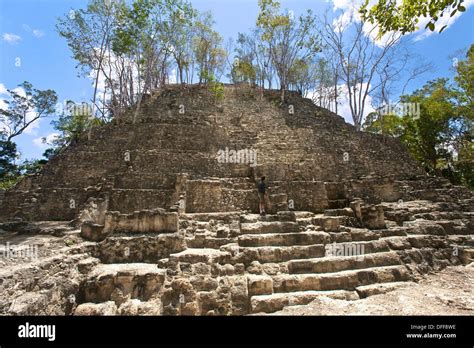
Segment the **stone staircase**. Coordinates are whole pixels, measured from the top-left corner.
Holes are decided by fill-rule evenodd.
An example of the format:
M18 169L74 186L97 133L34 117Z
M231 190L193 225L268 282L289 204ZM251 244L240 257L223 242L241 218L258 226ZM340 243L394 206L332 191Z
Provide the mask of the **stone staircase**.
M271 313L289 306L306 304L321 296L352 301L400 288L410 281L416 281L420 274L438 270L448 265L473 262L474 251L473 215L471 211L463 211L463 206L469 207L472 202L459 202L457 212L452 211L452 205L443 202L411 201L407 202L381 203L386 213L383 228L368 229L351 208L329 209L322 213L284 211L265 216L239 212L181 214L178 232L162 234L113 234L98 244L96 252L81 287L80 304L75 314L99 313L122 314L209 315L235 315ZM457 214L458 219L446 221L446 214Z
M228 196L243 206L242 210L257 212L253 207L255 197L245 193L244 186L236 186L235 190L201 179L208 178L222 179L265 176L273 183L279 182L275 192L283 202L285 192L290 200L295 200L295 210L318 211L324 194L322 187L326 182L337 181L334 190L328 188L328 204L331 209L347 207L348 201L340 189L345 181L359 178L363 175L391 175L400 180L423 172L397 140L357 131L340 117L315 105L293 92L288 94L288 105L294 106L294 113L289 113L288 107L279 105L278 91L265 91L263 99L256 90L238 91L232 86L225 86L225 98L217 106L214 96L204 86L174 86L153 93L142 105L138 117L132 112L92 130L91 137L84 135L50 160L39 174L27 179L7 192L0 208L0 221L6 221L18 217L34 221L64 221L74 219L90 198L97 198L105 177L115 176L114 185L110 190L110 209L128 213L138 210L161 208L167 209L176 202L177 193L173 181L178 173L187 173L193 184L186 187L188 196L202 196L201 192L211 189L228 191ZM248 149L257 152L258 161L254 175L235 175L234 170L238 164L218 163L217 152L226 148L238 150ZM206 205L199 202L194 212L233 211L232 204ZM185 107L184 114L179 111L181 106ZM344 160L347 151L349 161ZM319 192L322 197L314 197Z
M288 305L305 304L322 295L347 299L359 299L357 288L373 284L404 281L411 279L409 272L396 253L392 251L384 241L358 241L357 233L352 234L350 229L346 232L352 241L348 242L336 242L337 237L323 230L323 226L308 225L300 232L298 222L279 222L270 228L272 223L257 221L243 223L238 241L243 261L250 260L255 265L256 261L264 265L261 272L253 270L257 275L251 275L253 288L249 287L250 313L277 311ZM329 249L339 247L343 250L363 250L363 254L350 256L328 256ZM312 220L319 222L323 219L319 217Z

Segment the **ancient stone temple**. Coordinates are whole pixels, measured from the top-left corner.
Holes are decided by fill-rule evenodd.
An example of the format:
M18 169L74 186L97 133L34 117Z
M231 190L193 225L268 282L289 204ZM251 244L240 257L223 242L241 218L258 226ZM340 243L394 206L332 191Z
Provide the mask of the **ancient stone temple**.
M203 86L172 86L149 95L138 112L132 110L109 124L94 128L50 161L40 174L25 179L5 194L0 203L1 228L18 233L41 233L45 221L57 221L46 231L73 239L74 243L63 248L54 255L37 260L35 265L2 271L0 312L15 314L114 314L237 315L276 311L291 305L308 303L320 295L351 301L397 288L404 281L416 281L418 275L447 266L472 262L474 241L474 195L467 188L451 185L447 180L427 176L397 139L357 131L339 116L314 105L311 101L290 93L287 104L281 105L278 92L257 90L243 86L225 86L224 99L218 99ZM266 176L270 192L267 216L258 216L257 179ZM56 286L44 284L46 275ZM36 275L32 284L31 271Z

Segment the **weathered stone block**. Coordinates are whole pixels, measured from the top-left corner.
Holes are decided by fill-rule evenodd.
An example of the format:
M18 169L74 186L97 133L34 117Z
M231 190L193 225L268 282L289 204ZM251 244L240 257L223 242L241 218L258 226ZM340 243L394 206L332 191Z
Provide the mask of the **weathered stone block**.
M382 229L386 228L383 207L379 205L378 206L374 206L362 206L361 208L362 222L364 226L370 229Z
M87 303L81 304L75 309L74 314L76 316L113 316L117 314L117 307L113 301L106 302L97 304L93 303Z
M340 222L339 217L318 216L314 218L313 223L315 225L320 226L327 232L336 232L340 230Z
M81 230L81 235L84 239L97 242L105 239L109 233L109 232L105 231L104 227L103 225L99 225L91 221L86 221L82 223Z
M164 232L174 232L178 231L178 214L175 212L167 212L162 209L157 209L153 210L146 210L135 212L132 214L121 214L118 212L107 212L105 216L105 223L104 232L114 232L148 233L153 232L157 233Z
M273 282L272 278L267 276L249 275L248 277L247 275L248 283L248 288L249 296L257 295L272 294L273 292Z

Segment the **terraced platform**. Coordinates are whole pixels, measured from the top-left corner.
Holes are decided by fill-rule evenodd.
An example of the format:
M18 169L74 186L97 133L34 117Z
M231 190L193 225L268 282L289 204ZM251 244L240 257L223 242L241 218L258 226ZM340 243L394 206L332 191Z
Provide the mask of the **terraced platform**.
M457 219L451 226L444 219L446 214L452 214L453 203L420 201L411 201L400 203L383 203L388 213L383 229L371 229L361 226L355 227L341 224L331 227L335 231L324 230L325 219L338 219L354 224L355 214L351 216L347 208L340 217L332 209L323 214L289 211L263 217L255 214L223 213L197 214L184 214L180 216L179 231L175 233L144 236L127 234L113 235L98 243L92 259L94 266L83 274L82 291L84 295L78 297L78 306L73 313L80 315L101 313L108 314L122 314L132 305L145 308L142 312L169 315L237 315L275 312L289 306L307 304L321 296L352 301L401 288L407 282L417 281L421 274L441 269L448 265L457 265L472 262L474 248L473 217L470 211L463 212L459 207L472 205L472 198L458 204ZM169 249L166 257L145 260L139 248L146 248L147 243L136 244L129 250L117 241L160 237L163 241L180 237L183 243L174 244L175 250ZM124 253L119 263L106 255ZM401 213L407 220L400 225L396 223ZM430 220L426 219L425 207L430 207Z
M58 255L3 270L0 274L0 314L135 315L243 315L275 312L285 307L309 303L322 295L351 301L396 289L426 273L449 266L471 263L474 256L474 195L468 188L450 184L447 180L426 175L397 139L357 131L340 117L290 92L288 102L296 112L289 113L286 105L280 105L278 91L268 91L262 96L249 89L226 86L224 99L219 105L205 87L189 86L161 90L148 97L135 123L130 114L107 125L93 129L91 138L81 138L50 161L40 174L26 178L11 190L0 194L0 228L18 234L64 233L58 229L45 233L34 221L64 221L76 239L58 250ZM257 163L219 163L217 153L226 149L257 151ZM257 216L256 180L263 175L267 177L270 193L269 215ZM178 114L181 105L185 105L185 114Z

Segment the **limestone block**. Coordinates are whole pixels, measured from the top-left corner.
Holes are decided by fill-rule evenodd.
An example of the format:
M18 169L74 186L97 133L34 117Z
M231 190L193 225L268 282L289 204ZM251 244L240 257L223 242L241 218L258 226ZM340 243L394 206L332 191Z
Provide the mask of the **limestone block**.
M46 294L42 294L34 292L27 292L14 299L9 309L8 313L11 315L34 315L43 311L46 306L50 303L50 297Z
M143 302L137 299L131 299L122 304L118 309L118 314L125 316L137 316L141 315L148 316L156 316L162 314L162 305L159 299L154 300L145 302Z
M272 294L273 292L273 282L272 278L268 276L250 275L248 277L247 275L248 283L248 288L249 296L258 295Z
M313 223L315 225L320 226L327 232L336 232L340 230L340 222L339 217L319 216L318 216L314 218Z
M402 282L392 282L390 283L379 283L362 286L357 287L356 290L360 297L360 298L364 298L375 295L382 294L399 289L408 287L416 285L416 283Z
M379 205L376 206L372 205L367 206L361 206L362 221L365 227L372 229L382 229L386 228L383 207Z
M132 214L121 214L118 212L107 212L105 216L105 226L104 230L107 232L127 232L144 233L157 232L155 233L164 232L174 232L178 231L178 214L175 212L167 212L162 209L157 209L153 210L146 210L135 212Z
M113 301L108 301L108 302L96 304L94 303L87 303L81 304L75 309L74 314L76 316L112 316L117 314L117 307Z
M82 223L81 228L81 235L84 239L97 242L105 239L109 233L104 230L104 226L103 225L95 224L94 222L90 221L86 221Z

